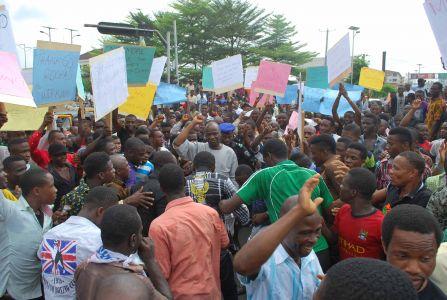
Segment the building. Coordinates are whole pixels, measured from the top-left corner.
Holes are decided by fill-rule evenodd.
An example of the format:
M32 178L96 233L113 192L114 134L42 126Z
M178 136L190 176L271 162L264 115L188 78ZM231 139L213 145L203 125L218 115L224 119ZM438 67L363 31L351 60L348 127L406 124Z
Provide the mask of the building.
M385 79L384 83L389 84L390 84L397 87L399 85L403 84L404 80L404 78L399 72L388 70L386 70L385 73Z

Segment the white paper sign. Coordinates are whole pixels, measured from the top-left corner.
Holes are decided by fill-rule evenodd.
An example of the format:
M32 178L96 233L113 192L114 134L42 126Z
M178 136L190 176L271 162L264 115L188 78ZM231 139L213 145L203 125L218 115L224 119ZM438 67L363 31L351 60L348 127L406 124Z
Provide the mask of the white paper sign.
M158 57L153 59L153 60L149 77L149 82L154 84L158 86L159 85L167 59L166 55L161 57Z
M331 87L332 85L346 76L350 73L351 65L350 42L348 33L340 40L330 49L328 50L327 55L328 79Z
M426 0L424 4L425 11L429 20L430 24L439 48L444 63L447 67L447 1L443 0Z
M125 52L123 47L121 47L90 59L90 72L92 85L95 119L95 120L99 120L125 102L128 96L127 78Z
M243 75L242 58L240 54L238 55L232 56L212 63L212 73L214 84L214 90L216 94L220 94L240 88L242 88L244 80Z
M247 67L245 71L245 75L244 88L246 89L250 89L253 81L256 81L257 76L259 67Z
M17 51L11 23L11 19L10 19L8 11L5 6L0 4L0 51L4 51L14 53L18 59Z

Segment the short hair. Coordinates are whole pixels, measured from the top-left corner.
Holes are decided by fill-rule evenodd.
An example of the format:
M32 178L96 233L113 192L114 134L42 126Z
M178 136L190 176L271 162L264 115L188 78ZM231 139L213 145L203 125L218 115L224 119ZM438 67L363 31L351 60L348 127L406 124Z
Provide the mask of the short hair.
M13 156L6 157L3 161L3 165L4 169L10 170L12 167L13 163L20 161L26 162L21 156L15 155L11 155Z
M111 137L113 141L118 140L121 142L120 138L118 136L114 135L111 136Z
M113 143L113 141L111 137L104 137L106 138L102 138L97 144L95 148L96 151L99 152L105 151L106 147L108 143Z
M373 120L374 125L379 126L380 122L378 117L374 114L370 112L365 112L363 116L363 118L368 118Z
M290 157L290 160L295 162L298 166L305 168L310 168L311 164L312 166L312 162L311 160L305 153L299 151L293 152Z
M235 172L235 177L247 175L245 176L251 176L253 173L254 172L252 168L248 165L244 164L239 164Z
M368 258L351 258L342 261L331 267L326 274L325 278L318 291L319 299L324 300L340 299L347 300L418 300L417 293L413 286L408 275L401 270L384 261Z
M368 151L366 147L361 143L357 142L353 142L355 143L351 143L348 147L349 148L357 150L360 152L360 156L362 160L365 160L368 156Z
M49 130L48 137L48 141L52 141L53 140L55 135L59 133L62 134L64 134L61 131L57 130L51 130L50 132Z
M114 188L102 186L97 186L90 190L85 198L84 206L88 206L90 208L94 209L102 207L106 209L116 204L120 200Z
M361 129L358 125L354 123L352 123L345 125L343 128L343 130L350 132L357 133L355 134L361 135Z
M317 136L313 136L310 141L310 145L315 145L334 154L336 153L336 143L334 139L331 135L326 134L322 134Z
M46 175L50 173L42 169L38 168L34 168L27 171L21 176L20 180L19 185L22 191L22 194L25 196L29 195L33 188L38 187L40 187L46 184L47 184L48 180Z
M159 173L159 180L160 186L165 193L179 193L184 190L185 180L184 172L182 168L176 164L169 163L162 167Z
M145 134L149 135L150 134L150 130L147 128L143 126L140 126L136 129L135 134L136 135Z
M210 169L214 169L215 167L215 158L213 154L209 152L205 151L204 151L197 153L193 161L194 168L196 169L200 167L206 167Z
M406 128L402 127L395 127L389 131L389 136L393 135L397 137L401 143L408 143L410 147L412 147L414 139L413 140L413 136L410 130Z
M144 147L145 144L144 143L142 140L136 137L131 137L127 139L124 145L124 151L128 151L137 149L141 147Z
M101 237L104 247L113 246L117 246L125 242L127 242L132 234L138 234L140 229L142 228L142 223L136 208L129 205L124 204L122 205L115 205L106 209L102 220L100 224Z
M88 157L84 160L83 167L85 172L86 178L92 178L102 172L105 172L108 164L110 160L110 157L104 152L94 152L87 156Z
M270 154L279 159L284 159L288 157L288 149L285 143L281 140L276 138L271 138L273 139L270 139L265 142L263 150L264 154L270 153Z
M336 142L336 143L340 143L338 142L345 144L347 148L348 146L349 148L349 146L352 142L353 141L349 138L345 137L340 137Z
M164 165L171 163L175 160L175 158L171 152L167 151L158 151L158 152L153 153L151 162L153 163L154 167L156 170L160 170Z
M402 204L395 207L386 215L382 224L382 240L386 249L391 241L394 230L395 229L423 234L434 234L437 245L439 246L443 238L443 234L440 225L434 216L425 208L417 205L406 204Z
M62 153L67 153L68 151L66 147L62 144L50 144L48 148L48 153L51 157L52 156L58 155Z
M323 116L322 118L323 120L327 120L330 121L332 126L335 126L336 124L335 119L334 121L333 117L329 116Z
M406 158L410 165L416 169L418 171L419 175L422 175L424 173L425 169L425 161L421 155L415 152L411 151L406 151L401 153L400 152L399 156Z
M217 127L219 134L221 131L218 123L214 121L209 121L208 123L207 121L205 128L207 128L214 125L215 126Z
M11 152L12 147L20 144L27 143L28 143L28 140L25 138L15 138L8 141L8 151Z
M441 91L443 88L443 86L441 82L435 82L431 85L438 85Z
M365 168L352 168L348 173L347 179L349 187L354 190L358 191L361 195L367 199L370 199L376 190L376 177L372 172Z

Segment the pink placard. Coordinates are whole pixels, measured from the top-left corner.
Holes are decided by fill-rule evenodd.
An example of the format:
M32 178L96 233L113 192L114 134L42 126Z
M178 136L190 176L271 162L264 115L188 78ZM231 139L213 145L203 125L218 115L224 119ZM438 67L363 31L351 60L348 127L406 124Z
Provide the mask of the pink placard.
M257 86L257 81L253 81L255 82L252 82L251 88L249 96L249 104L253 107L255 103L257 98L259 97L259 93L255 91L255 90L258 85ZM268 96L267 94L264 94L259 102L258 101L257 107L264 107L266 103ZM272 96L269 102L272 103Z
M286 128L285 132L286 134L288 133L288 129L294 130L298 128L298 115L297 111L293 111L290 117L289 122Z
M287 64L280 63L268 61L261 61L258 72L258 76L256 81L258 84L254 91L258 92L283 97L286 90L287 85L289 76L291 71L291 66Z
M32 98L31 93L22 75L16 58L14 54L8 52L0 51L0 94L4 94L14 96L28 98Z

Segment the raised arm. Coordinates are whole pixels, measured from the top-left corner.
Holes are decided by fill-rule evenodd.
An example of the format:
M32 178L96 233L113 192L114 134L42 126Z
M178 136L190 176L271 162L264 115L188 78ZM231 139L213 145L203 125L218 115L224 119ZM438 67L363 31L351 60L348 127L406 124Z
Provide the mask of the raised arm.
M174 147L178 147L182 145L187 139L191 130L198 124L200 124L204 122L204 117L200 115L197 115L190 124L183 128L183 129L178 136L174 139L173 143Z
M333 119L337 124L341 124L341 121L338 114L338 109L341 97L340 91L336 98L332 107L332 113ZM340 84L340 88L342 85L343 84Z
M411 105L411 109L409 111L404 117L401 121L399 125L401 127L407 127L410 123L413 118L415 113L421 106L421 100L419 99L415 99Z
M355 123L361 127L361 115L362 115L361 111L357 105L351 100L343 84L340 84L339 90L341 91L341 95L345 98L353 110L355 115Z
M323 199L318 197L315 201L311 201L311 194L319 182L320 175L318 173L305 182L299 193L298 200L298 204L294 207L277 221L260 232L251 240L241 248L234 258L234 267L235 271L242 275L250 277L256 277L263 265L286 236L303 218L316 212L318 206L322 203Z

